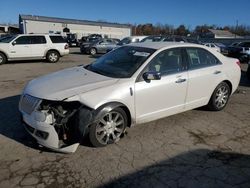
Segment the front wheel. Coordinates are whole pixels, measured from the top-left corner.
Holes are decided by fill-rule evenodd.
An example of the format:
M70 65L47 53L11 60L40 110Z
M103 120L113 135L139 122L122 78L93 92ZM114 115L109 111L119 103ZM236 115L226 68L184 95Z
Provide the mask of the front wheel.
M95 48L91 48L90 50L90 54L93 56L97 54L97 50Z
M95 123L91 125L89 135L90 142L96 147L102 147L115 142L118 142L123 134L127 126L127 116L123 109L119 108L117 108L105 114Z
M5 64L7 60L5 55L1 53L0 54L0 65L4 64L4 62Z
M51 63L57 63L55 62L59 61L60 56L58 52L54 51L49 51L46 56L47 61Z
M231 91L229 85L225 82L223 82L219 84L214 91L207 106L209 110L215 111L219 111L223 109L226 106L230 96Z

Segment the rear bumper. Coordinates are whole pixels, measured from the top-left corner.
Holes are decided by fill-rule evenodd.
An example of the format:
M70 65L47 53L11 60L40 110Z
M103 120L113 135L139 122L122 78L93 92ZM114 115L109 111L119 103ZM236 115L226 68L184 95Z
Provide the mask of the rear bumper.
M60 52L61 57L62 56L68 55L69 53L69 49L66 50Z

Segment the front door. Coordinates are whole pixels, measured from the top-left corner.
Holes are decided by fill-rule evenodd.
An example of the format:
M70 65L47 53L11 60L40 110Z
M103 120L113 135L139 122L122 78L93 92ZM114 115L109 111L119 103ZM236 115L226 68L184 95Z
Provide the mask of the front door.
M18 59L30 57L32 53L31 50L31 44L30 37L28 36L21 36L19 37L11 43L10 42L9 51L9 57L12 58L16 58Z
M167 50L161 52L153 58L144 71L145 72L160 72L162 76L160 80L156 80L146 81L141 77L135 84L135 98L136 118L138 123L142 123L155 120L170 115L180 112L184 110L186 93L187 89L187 73L185 64L183 60L182 51L181 47Z

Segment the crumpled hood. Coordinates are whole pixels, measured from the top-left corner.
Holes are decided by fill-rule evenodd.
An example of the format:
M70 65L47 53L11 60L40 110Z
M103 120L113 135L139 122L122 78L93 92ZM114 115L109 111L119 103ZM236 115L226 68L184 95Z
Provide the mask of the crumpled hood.
M87 70L81 66L75 67L66 69L44 76L40 77L29 82L25 88L24 93L38 98L50 100L63 100L70 97L83 93L93 90L111 85L117 82L119 80L114 78L106 77L101 75Z

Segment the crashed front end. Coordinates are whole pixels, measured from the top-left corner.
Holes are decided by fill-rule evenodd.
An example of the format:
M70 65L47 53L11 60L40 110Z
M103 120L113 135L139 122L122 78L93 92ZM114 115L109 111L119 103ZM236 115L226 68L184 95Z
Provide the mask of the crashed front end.
M25 94L21 96L19 105L19 109L22 115L22 121L26 129L37 141L41 145L51 149L55 151L67 153L75 152L79 144L82 137L85 133L87 129L88 125L90 125L92 121L92 109L89 108L76 101L69 102L63 101L54 101L41 99Z

